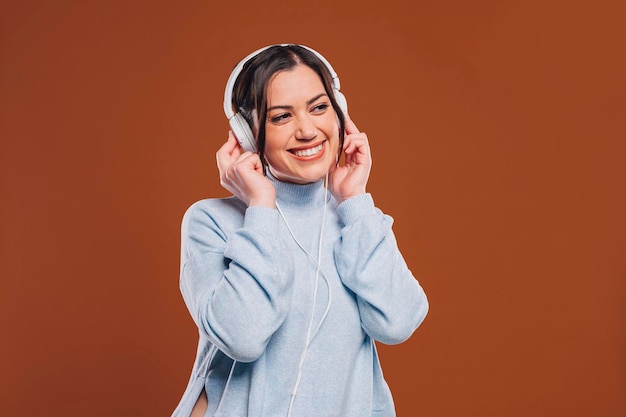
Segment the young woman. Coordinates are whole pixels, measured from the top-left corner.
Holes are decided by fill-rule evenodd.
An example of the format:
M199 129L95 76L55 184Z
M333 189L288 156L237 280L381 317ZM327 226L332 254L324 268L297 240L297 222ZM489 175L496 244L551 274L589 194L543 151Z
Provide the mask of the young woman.
M381 370L374 341L392 345L406 340L422 322L428 310L427 298L399 252L392 229L392 219L376 208L366 188L372 162L367 138L347 116L345 99L339 91L339 81L329 63L319 53L300 45L275 45L255 52L236 67L227 86L225 108L233 130L217 154L221 185L233 194L232 198L203 200L192 205L183 218L180 285L184 300L199 330L199 344L192 377L174 416L327 417L395 416L393 400Z

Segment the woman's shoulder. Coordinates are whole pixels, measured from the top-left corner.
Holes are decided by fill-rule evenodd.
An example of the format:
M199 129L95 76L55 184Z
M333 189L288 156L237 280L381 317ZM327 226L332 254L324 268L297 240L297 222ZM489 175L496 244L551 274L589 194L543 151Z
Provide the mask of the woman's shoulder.
M208 213L216 211L220 212L227 211L245 212L246 207L245 203L233 196L222 198L208 198L199 200L191 204L185 213L204 212L208 212Z
M183 227L198 227L216 225L237 224L241 224L247 206L239 199L233 196L225 198L210 198L197 201L190 205L183 217Z

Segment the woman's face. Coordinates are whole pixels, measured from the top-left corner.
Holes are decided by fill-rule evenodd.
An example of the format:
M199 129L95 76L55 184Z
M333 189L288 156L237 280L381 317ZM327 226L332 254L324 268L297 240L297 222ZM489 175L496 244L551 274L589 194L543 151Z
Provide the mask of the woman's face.
M324 177L336 160L339 143L339 126L337 117L320 78L310 67L300 64L292 69L276 73L270 80L267 89L267 106L265 156L273 176L280 180L295 183L307 183L314 182Z

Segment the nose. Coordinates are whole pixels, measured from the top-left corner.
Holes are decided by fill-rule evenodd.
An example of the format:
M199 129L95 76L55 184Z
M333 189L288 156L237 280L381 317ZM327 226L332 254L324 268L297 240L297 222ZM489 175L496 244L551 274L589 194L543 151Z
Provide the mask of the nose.
M304 116L298 119L298 123L295 134L297 140L308 141L312 140L316 137L318 133L314 123L309 116Z

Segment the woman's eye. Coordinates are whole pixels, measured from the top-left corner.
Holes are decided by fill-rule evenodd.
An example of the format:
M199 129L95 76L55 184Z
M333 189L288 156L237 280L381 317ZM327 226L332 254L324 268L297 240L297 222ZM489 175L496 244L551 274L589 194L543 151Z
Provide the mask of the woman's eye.
M279 123L287 120L290 116L290 114L288 113L284 113L279 115L270 118L270 120L273 123Z
M323 103L313 107L312 112L317 113L323 113L329 106L329 104L327 103Z

